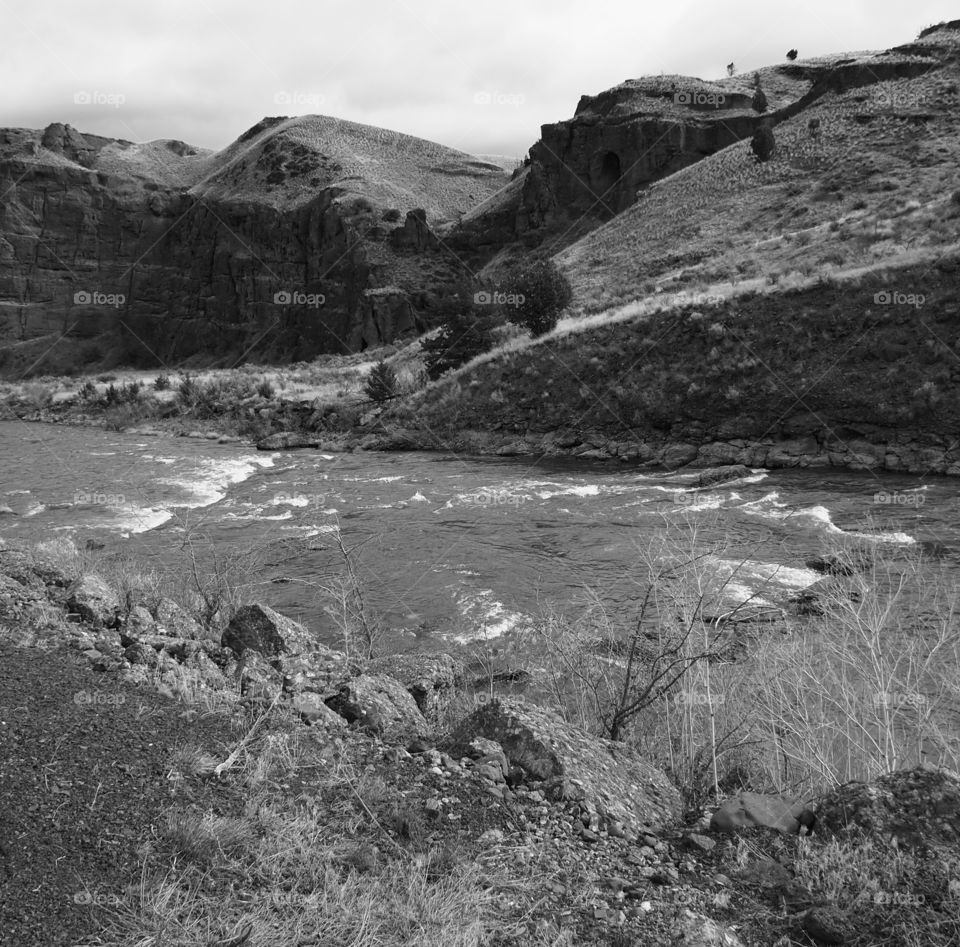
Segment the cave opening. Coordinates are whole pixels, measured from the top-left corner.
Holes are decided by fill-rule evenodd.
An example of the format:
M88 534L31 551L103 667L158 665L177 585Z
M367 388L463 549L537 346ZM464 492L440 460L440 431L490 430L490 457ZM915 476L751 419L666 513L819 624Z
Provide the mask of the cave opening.
M603 199L609 206L616 207L617 201L617 195L613 190L619 183L621 176L621 165L619 157L615 152L608 151L600 156L595 177L595 191L598 197Z

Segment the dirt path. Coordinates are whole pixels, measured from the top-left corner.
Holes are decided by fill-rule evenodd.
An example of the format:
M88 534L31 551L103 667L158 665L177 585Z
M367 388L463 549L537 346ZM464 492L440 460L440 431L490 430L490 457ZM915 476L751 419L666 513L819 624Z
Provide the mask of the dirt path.
M168 779L170 752L185 744L198 745L223 759L238 737L225 716L203 715L150 690L135 687L92 671L83 660L63 651L48 652L0 643L0 945L14 947L75 945L98 932L110 907L134 896L128 889L140 881L138 849L156 827L163 824L170 807L197 804L222 812L233 811L240 801L217 783L195 788L178 787Z

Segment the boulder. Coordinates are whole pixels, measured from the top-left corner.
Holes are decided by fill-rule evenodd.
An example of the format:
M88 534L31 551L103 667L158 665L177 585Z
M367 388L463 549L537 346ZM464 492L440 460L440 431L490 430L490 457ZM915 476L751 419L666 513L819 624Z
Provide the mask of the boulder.
M409 652L404 654L385 656L371 661L367 670L373 674L385 674L402 683L413 697L422 713L427 717L436 716L444 704L465 681L465 667L462 662L447 653L427 654Z
M145 635L153 635L157 633L156 622L148 609L142 605L135 605L127 614L122 623L122 634L135 641Z
M452 739L453 745L463 756L476 736L482 736L499 744L510 763L521 768L532 779L544 781L554 798L579 801L597 812L602 823L620 822L634 830L641 826L660 827L677 818L681 808L679 793L663 772L641 760L624 745L596 737L565 722L547 710L516 697L495 700L479 708L459 725Z
M697 487L708 487L743 478L751 475L752 471L747 467L741 464L732 464L727 466L707 468L699 472L695 482Z
M268 606L258 603L238 608L221 637L221 645L241 654L248 649L272 658L283 653L296 654L306 653L317 648L319 644L304 626L276 612Z
M305 722L329 728L338 729L346 727L346 720L327 706L319 694L311 693L303 693L294 697L291 702L291 709L299 715Z
M343 684L337 695L326 700L327 705L351 723L356 723L390 742L400 742L429 734L429 727L414 700L403 684L387 676L363 674Z
M900 846L915 848L930 847L955 849L960 847L960 776L952 771L922 764L914 769L889 773L870 783L856 781L847 783L835 789L819 800L816 808L817 832L832 835L864 834L878 837L885 842L895 839Z
M67 605L70 610L80 616L82 620L95 627L105 627L115 625L120 607L119 597L102 578L94 574L87 574L74 581L67 589Z
M299 432L279 432L267 436L258 441L255 447L259 450L286 450L306 448L319 448L321 439L314 435L310 435Z
M799 834L801 827L810 830L814 822L812 810L802 801L783 795L743 791L724 801L712 817L710 825L712 831L735 832L740 829L762 827L773 829L789 834Z
M180 638L189 638L196 639L203 636L203 627L174 601L165 597L161 597L152 610L152 616L155 620L158 633Z

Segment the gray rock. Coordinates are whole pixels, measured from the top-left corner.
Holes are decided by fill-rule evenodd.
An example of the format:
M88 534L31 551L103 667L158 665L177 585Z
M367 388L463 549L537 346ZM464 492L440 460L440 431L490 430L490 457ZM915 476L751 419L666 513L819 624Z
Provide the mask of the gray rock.
M197 621L188 614L175 602L168 598L163 597L157 603L152 613L159 632L180 638L191 638L196 639L203 636L203 628Z
M82 620L97 628L115 625L120 607L119 597L101 577L94 574L87 574L74 581L67 589L67 604L69 609L80 616Z
M450 655L442 653L430 654L408 652L403 654L386 656L370 661L366 672L373 674L385 674L403 683L415 700L422 713L427 717L436 716L458 688L464 684L465 668L462 662Z
M284 450L308 448L319 448L321 439L314 435L310 435L299 432L279 432L263 438L257 442L256 449L261 450Z
M645 824L655 827L666 824L680 815L680 794L663 772L643 761L623 745L604 740L568 724L545 709L518 698L503 698L484 705L464 720L453 735L452 746L466 749L477 735L499 742L509 762L520 767L531 777L545 781L553 797L584 800L599 815L601 824L613 820L633 829Z
M346 720L327 706L320 695L313 693L302 693L292 698L290 707L304 720L309 723L335 729L340 729L347 726Z
M240 655L246 650L252 650L273 658L283 653L300 654L316 649L319 644L304 626L276 612L267 605L256 603L239 608L221 636L221 644Z
M247 649L241 656L236 669L236 677L241 695L249 699L266 702L273 702L282 692L282 677L259 651Z
M863 834L876 837L886 843L895 838L899 846L918 849L926 847L954 851L960 847L960 774L930 765L922 765L911 770L898 771L881 776L873 783L851 782L838 787L818 801L816 809L816 833L834 836Z
M351 723L355 722L389 742L400 742L428 735L429 727L411 695L401 683L383 675L361 675L344 684L337 695L327 699L327 705Z
M810 826L814 820L812 811L804 802L787 796L743 791L724 801L711 818L712 831L734 832L742 828L765 827L789 834L798 834L801 825Z
M298 654L282 653L271 660L283 676L285 691L295 695L304 692L318 693L326 697L335 695L345 681L359 673L360 669L356 663L349 660L345 654L317 643L310 652Z

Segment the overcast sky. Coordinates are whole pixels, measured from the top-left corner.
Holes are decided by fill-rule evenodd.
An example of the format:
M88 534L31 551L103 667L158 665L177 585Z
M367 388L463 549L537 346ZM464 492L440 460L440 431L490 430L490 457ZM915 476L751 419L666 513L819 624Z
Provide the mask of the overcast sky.
M637 0L441 0L156 0L0 0L4 54L0 60L0 125L41 128L54 121L68 122L82 131L137 141L171 137L214 149L223 147L264 116L320 113L403 131L471 152L521 156L539 136L540 125L571 117L582 94L595 94L628 78L668 72L717 79L732 59L742 71L783 60L787 48L798 47L801 57L840 51L886 48L913 40L923 26L960 16L955 0L813 0L790 6L770 0L730 0L723 4L694 0L650 4Z

